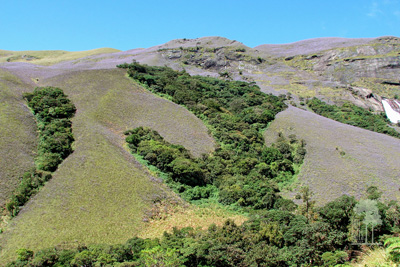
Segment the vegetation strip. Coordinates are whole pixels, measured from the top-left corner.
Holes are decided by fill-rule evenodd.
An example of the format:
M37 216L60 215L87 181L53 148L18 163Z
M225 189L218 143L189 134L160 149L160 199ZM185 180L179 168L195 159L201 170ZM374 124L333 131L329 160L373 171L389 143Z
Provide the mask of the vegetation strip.
M76 109L72 102L66 96L61 89L52 87L38 87L31 93L23 94L36 119L39 132L39 136L38 149L36 161L36 169L26 172L23 176L21 182L14 192L10 200L6 205L7 210L10 212L11 216L16 216L20 210L20 206L24 205L29 199L33 195L51 178L51 172L55 171L60 163L72 152L72 143L74 140L71 127L72 126L71 119L74 116Z
M368 199L357 203L353 197L343 196L321 208L316 208L314 203L309 199L309 192L303 190L300 197L308 203L299 207L296 213L280 210L263 210L252 215L250 219L240 226L229 220L222 226L211 225L207 230L202 230L189 228L175 229L170 233L165 233L161 238L145 239L135 237L122 244L108 245L104 244L90 245L82 245L74 249L50 248L34 252L27 249L21 249L17 251L18 259L9 263L6 267L27 266L194 266L326 266L354 266L347 263L354 248L350 246L349 236L354 218L354 212L360 204L370 202L378 209L381 216L381 225L375 228L375 235L385 239L385 235L399 232L400 206L394 203L385 204L376 200L376 191L369 189ZM385 241L387 258L384 258L382 264L374 265L365 264L361 266L394 266L394 263L400 263L400 237L391 237ZM307 220L306 216L298 214L307 210L309 215ZM360 214L365 220L369 217L364 214Z
M262 93L256 84L236 81L227 81L219 79L196 76L191 76L185 72L178 72L166 67L151 67L135 63L119 66L128 69L128 75L140 82L156 93L166 95L176 103L184 105L197 116L205 121L219 145L214 153L198 158L191 157L189 152L180 146L172 145L164 141L159 134L149 129L139 128L126 132L129 145L133 152L139 154L150 163L169 175L167 183L188 200L205 200L211 198L225 204L245 208L249 210L271 208L282 205L286 207L285 201L278 195L279 191L277 184L290 183L295 173L295 164L301 164L305 155L304 142L296 140L295 136L291 136L289 140L281 136L273 148L265 146L262 134L268 123L273 120L276 114L286 108L282 98Z
M388 126L390 122L384 113L379 114L375 114L362 108L350 103L346 103L339 107L334 105L330 105L314 97L310 100L307 101L307 105L316 113L320 115L334 120L343 123L355 126L376 132L386 134L400 139L400 133Z

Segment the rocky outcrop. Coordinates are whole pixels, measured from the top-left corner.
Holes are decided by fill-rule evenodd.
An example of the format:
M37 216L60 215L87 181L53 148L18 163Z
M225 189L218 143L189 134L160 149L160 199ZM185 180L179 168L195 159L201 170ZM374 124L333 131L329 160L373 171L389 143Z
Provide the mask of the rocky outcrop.
M160 48L158 51L163 57L173 61L178 61L185 65L191 65L206 69L211 69L219 72L228 68L226 67L232 67L233 69L237 68L240 62L244 62L256 65L260 64L265 60L260 57L253 56L252 49L239 45L235 46L224 46L220 47L200 46L190 47L170 48Z
M348 86L347 89L354 97L353 101L352 102L357 105L365 108L368 109L379 112L383 112L384 110L382 104L382 99L379 95L372 92L372 90L365 88Z

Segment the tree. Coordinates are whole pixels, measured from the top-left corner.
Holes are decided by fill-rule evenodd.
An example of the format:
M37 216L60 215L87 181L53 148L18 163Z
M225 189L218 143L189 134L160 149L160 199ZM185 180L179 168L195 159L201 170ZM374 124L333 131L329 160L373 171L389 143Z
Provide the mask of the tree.
M324 221L328 223L335 229L339 230L343 232L347 232L348 230L347 228L350 223L353 212L354 206L356 205L356 201L354 197L346 196L348 195L343 195L335 200L326 204L325 206L319 209L319 215L322 219Z
M382 193L376 186L371 186L367 188L367 198L373 200L377 200L381 197Z
M300 206L300 210L301 214L305 216L307 220L307 223L309 223L315 215L314 212L315 201L313 199L312 201L313 192L309 189L308 185L300 188L299 192L296 196L296 199L300 199L303 201L303 205Z
M366 199L364 200L360 200L360 202L355 206L354 210L360 219L363 219L363 223L365 227L365 243L369 242L368 241L368 227L371 226L372 230L372 244L374 241L374 227L383 223L380 217L379 211L376 200Z

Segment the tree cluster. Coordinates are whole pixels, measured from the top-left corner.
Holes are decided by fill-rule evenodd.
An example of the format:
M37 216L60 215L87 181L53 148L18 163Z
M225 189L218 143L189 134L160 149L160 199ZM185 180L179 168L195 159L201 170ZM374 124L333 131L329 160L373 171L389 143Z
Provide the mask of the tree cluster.
M187 228L175 229L170 233L166 233L159 239L144 239L136 237L129 240L124 244L110 245L99 245L81 246L75 249L47 249L35 252L25 249L18 250L18 259L8 264L8 267L17 266L334 266L345 262L350 257L346 251L349 247L348 232L357 201L352 197L343 196L320 208L314 208L315 218L309 221L304 215L282 210L265 210L254 213L249 220L242 225L237 225L229 219L221 226L212 225L206 230ZM379 203L379 210L382 216L383 224L377 229L381 235L393 232L399 221L393 220L391 209L395 208L398 216L400 211L400 206L393 203L387 204ZM390 254L397 260L398 255L399 239L393 238L386 243L391 246Z
M346 103L339 107L335 105L330 105L314 97L310 100L307 101L307 105L316 113L320 115L337 121L343 123L355 126L380 133L386 134L395 137L400 138L400 133L394 129L388 126L390 122L384 113L379 114L375 114L369 111L350 103Z
M71 128L72 124L70 119L74 116L76 109L73 103L66 96L61 89L52 87L45 87L43 88L36 88L33 93L26 93L24 96L33 112L36 117L39 133L38 157L36 161L38 170L49 171L55 171L57 167L68 155L72 153L72 143L74 140Z
M187 199L196 200L213 196L218 192L218 202L254 209L273 208L279 198L277 184L290 181L295 173L295 164L301 164L305 154L305 143L291 136L287 139L281 134L273 147L265 146L262 132L269 122L273 120L276 114L286 108L282 98L262 93L257 85L252 83L229 81L214 78L195 76L191 76L185 72L178 72L166 67L152 67L135 63L120 66L128 69L128 73L131 77L140 82L156 93L167 95L176 103L184 105L208 125L219 146L214 153L195 159L183 147L170 144L164 141L161 136L149 129L139 128L126 132L127 136L126 140L134 153L140 154L147 161L169 175L173 182L173 186Z

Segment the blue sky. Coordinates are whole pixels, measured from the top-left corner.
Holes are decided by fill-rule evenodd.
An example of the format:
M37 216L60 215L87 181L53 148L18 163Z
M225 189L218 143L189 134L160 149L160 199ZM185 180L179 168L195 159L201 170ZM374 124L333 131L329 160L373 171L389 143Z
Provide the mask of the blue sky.
M239 41L250 47L266 44L288 43L318 37L344 37L351 38L384 36L389 35L400 36L400 0L349 0L345 1L283 0L251 0L243 1L207 0L187 1L181 0L161 1L149 0L137 1L117 0L113 1L69 0L46 1L42 0L0 0L2 11L0 17L0 49L11 50L58 50L77 51L105 47L112 47L122 50L159 45L173 39L182 38L194 38L208 36L220 36Z

